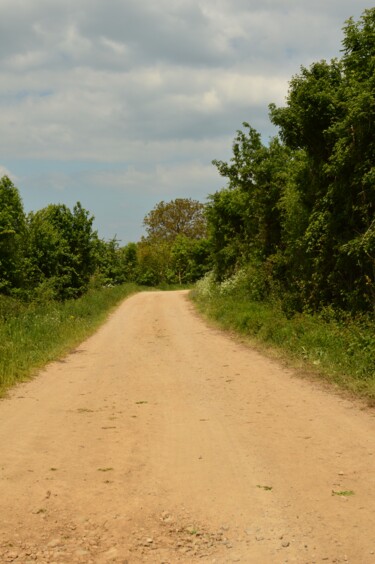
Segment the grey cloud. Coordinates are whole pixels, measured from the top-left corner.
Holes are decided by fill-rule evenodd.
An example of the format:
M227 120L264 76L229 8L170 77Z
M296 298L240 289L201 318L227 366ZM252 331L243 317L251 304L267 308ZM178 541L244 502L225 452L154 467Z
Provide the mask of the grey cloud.
M87 208L101 211L103 198L113 199L113 225L120 225L122 220L116 215L121 206L121 195L133 210L131 216L140 215L140 221L153 202L168 196L205 194L223 182L203 171L213 158L226 159L230 155L232 139L243 121L248 121L261 132L265 141L276 132L267 118L269 103L283 104L291 76L314 61L339 55L344 21L352 15L357 19L366 6L362 0L230 0L53 0L0 0L0 142L1 166L22 180L20 185L29 186L28 204L31 208L50 197L56 199L69 194L71 199L82 193ZM52 159L66 163L96 163L106 163L107 168L122 166L128 173L99 175L96 181L88 174L41 174L37 179L25 171L25 159L39 159L40 165ZM110 207L100 222L109 222ZM189 166L200 172L189 175Z

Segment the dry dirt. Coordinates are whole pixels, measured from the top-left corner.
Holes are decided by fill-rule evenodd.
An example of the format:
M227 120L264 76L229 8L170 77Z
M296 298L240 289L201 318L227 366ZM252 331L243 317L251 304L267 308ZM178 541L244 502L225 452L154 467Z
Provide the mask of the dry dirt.
M328 392L239 343L199 319L184 292L139 293L123 303L96 334L61 361L51 364L35 380L17 387L0 404L0 562L35 563L229 563L278 563L349 562L357 564L375 563L375 411L362 409L355 403ZM336 495L348 491L353 495Z

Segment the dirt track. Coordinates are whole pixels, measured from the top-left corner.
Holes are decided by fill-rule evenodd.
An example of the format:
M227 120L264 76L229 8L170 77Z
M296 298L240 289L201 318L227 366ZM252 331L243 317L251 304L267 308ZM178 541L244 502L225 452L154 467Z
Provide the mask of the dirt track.
M0 563L67 563L207 562L278 563L349 562L357 564L375 563L375 413L328 393L313 383L295 378L291 372L206 325L197 317L183 292L141 293L124 302L99 332L62 361L50 365L35 381L17 387L0 405ZM344 491L354 491L352 496L332 495Z

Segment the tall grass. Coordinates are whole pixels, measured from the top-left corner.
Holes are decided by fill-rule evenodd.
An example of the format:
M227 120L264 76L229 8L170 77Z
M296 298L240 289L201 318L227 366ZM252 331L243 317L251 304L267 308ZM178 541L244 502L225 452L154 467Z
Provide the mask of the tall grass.
M327 308L318 314L297 313L293 316L287 315L277 301L261 301L254 299L249 290L250 285L246 274L241 272L221 284L215 284L210 275L197 284L191 295L200 310L209 317L215 320L224 328L234 330L278 351L281 355L285 356L333 383L356 394L369 399L371 403L375 403L375 329L373 319L366 317L351 318L349 315Z
M107 288L91 289L87 294L76 300L70 300L62 303L58 302L34 302L29 305L4 296L0 296L0 395L16 382L27 379L48 362L61 356L66 353L97 329L109 313L122 299L137 291L137 286L133 284L124 285Z

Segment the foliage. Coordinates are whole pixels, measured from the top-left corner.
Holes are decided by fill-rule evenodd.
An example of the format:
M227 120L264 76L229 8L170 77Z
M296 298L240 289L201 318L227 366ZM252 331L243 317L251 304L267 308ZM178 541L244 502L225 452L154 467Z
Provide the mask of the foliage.
M64 204L52 204L42 209L25 216L21 199L18 190L8 177L4 176L0 181L0 296L5 295L17 297L29 301L64 300L81 296L91 286L114 285L136 280L137 274L137 245L133 242L121 248L115 238L109 241L101 240L93 229L94 218L77 202L72 211Z
M198 239L206 237L206 222L204 212L204 204L190 198L179 198L167 203L162 201L155 206L144 218L144 225L146 229L148 239L161 239L169 241L174 240L177 236L182 235L192 239Z
M343 55L340 60L316 62L292 78L285 108L270 104L270 118L279 128L279 138L272 139L268 146L263 146L259 135L249 124L244 123L245 131L238 131L233 144L233 155L230 162L214 161L219 173L228 180L227 186L210 197L207 211L208 229L212 244L214 273L218 282L232 276L249 264L258 269L264 279L268 296L280 298L288 315L303 311L317 311L330 305L354 313L375 311L375 136L375 8L365 11L357 24L350 18L344 28Z
M72 211L64 205L58 204L49 206L29 215L28 220L28 255L29 276L32 281L33 286L45 285L47 280L53 296L59 299L69 299L83 294L87 288L91 276L94 272L96 267L94 251L97 236L92 227L93 219L78 201Z
M133 283L111 288L107 287L89 291L83 296L77 299L60 302L44 300L39 303L34 302L27 304L6 296L0 296L0 394L17 381L23 380L33 375L36 370L48 362L65 354L95 330L112 308L128 295L137 291L137 287Z
M135 281L136 277L137 263L138 259L137 254L137 247L135 243L130 243L121 248L115 237L109 241L97 240L95 253L96 257L96 269L97 267L96 277L101 285L116 285Z
M179 198L167 203L163 201L156 205L144 218L147 235L137 244L137 274L136 279L138 283L146 285L175 284L188 284L197 280L210 268L210 244L206 237L207 236L205 206L196 200Z
M212 237L215 271L219 280L232 273L250 260L262 261L276 252L281 242L281 211L278 203L287 186L291 185L291 170L292 153L276 138L272 139L268 147L261 143L260 136L246 121L243 125L248 132L238 131L233 144L233 156L229 164L222 161L213 161L220 174L229 179L228 186L210 197L207 212L209 232Z
M21 287L23 284L23 275L24 263L23 250L26 227L26 221L22 202L17 189L8 177L5 176L0 179L0 293L10 293L13 287Z
M220 283L216 282L212 273L208 274L196 284L190 295L201 311L218 322L224 328L236 331L253 339L267 347L271 347L283 356L287 355L293 363L306 368L341 387L355 392L373 401L375 400L375 339L371 317L363 314L354 318L345 312L340 312L330 307L322 309L319 313L301 313L291 317L286 315L278 301L270 301L253 298L248 294L256 272L241 270L234 276Z

